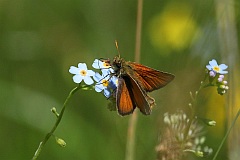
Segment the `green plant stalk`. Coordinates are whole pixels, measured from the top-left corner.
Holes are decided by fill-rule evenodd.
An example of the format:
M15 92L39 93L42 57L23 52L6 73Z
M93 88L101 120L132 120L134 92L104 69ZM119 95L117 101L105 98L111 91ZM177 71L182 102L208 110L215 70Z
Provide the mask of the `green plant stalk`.
M70 92L64 103L61 111L53 127L50 132L46 134L45 139L44 137L43 141L41 141L32 159L32 160L36 160L40 154L42 149L46 143L53 134L56 129L58 126L61 120L64 113L66 107L70 99L75 92L80 89L80 85L77 87L76 87L70 91Z
M189 120L189 122L186 128L185 137L189 136L188 135L188 132L192 124L193 120L194 120L196 115L195 114L195 107L198 96L200 91L204 88L211 86L213 86L213 85L209 83L210 84L205 84L205 81L207 76L205 75L204 79L205 80L201 81L199 88L194 94L194 96L192 92L190 92L191 103L190 101L191 107L190 105L191 112L191 116Z
M186 127L185 133L184 134L186 138L185 140L189 139L188 138L188 133L192 124L194 120L195 118L196 120L195 109L196 105L199 94L202 89L213 86L215 85L211 82L213 81L206 82L208 75L208 73L206 73L203 81L201 81L200 85L197 91L195 91L195 93L190 92L191 103L190 101L189 106L191 111L191 115L189 119L189 121ZM216 80L216 76L215 78L212 80ZM184 147L183 145L182 147Z
M128 130L128 134L127 138L126 147L125 160L134 160L134 156L135 142L136 133L137 117L137 112L134 112L130 118L129 123ZM142 16L143 0L138 0L137 12L137 16L136 33L136 38L135 55L135 62L138 62L138 64L140 60L141 38L142 20Z
M221 149L229 134L236 122L240 114L240 110L239 108L238 112L235 117L230 127L222 140L218 148L218 149L215 154L213 158L213 160L215 160Z

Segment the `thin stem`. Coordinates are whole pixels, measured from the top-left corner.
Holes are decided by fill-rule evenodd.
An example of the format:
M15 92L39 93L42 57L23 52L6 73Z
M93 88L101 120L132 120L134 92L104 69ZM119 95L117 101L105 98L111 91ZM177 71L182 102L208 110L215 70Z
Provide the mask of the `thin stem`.
M125 159L128 160L133 160L134 158L135 139L136 132L137 116L137 112L134 112L132 116L131 116L129 121L128 132L126 148L126 155ZM140 60L141 39L141 35L142 21L142 16L143 0L138 0L137 12L137 16L136 33L136 40L135 57L135 62L139 62Z
M126 153L126 160L132 160L134 159L134 155L135 141L136 130L137 118L137 112L134 112L131 117L129 121L128 133L127 138Z
M196 103L199 93L202 89L210 86L215 86L209 83L205 84L207 83L205 81L207 76L205 75L204 81L201 81L200 85L198 89L194 94L191 91L190 94L191 102L189 104L191 105L189 106L191 110L191 116L189 120L188 124L185 131L185 137L189 136L188 135L188 133L193 122L196 117L195 112L195 107Z
M46 134L45 139L44 137L43 141L41 141L32 159L32 160L36 160L40 154L42 149L46 143L53 134L56 129L58 126L61 120L64 113L66 107L70 99L75 92L81 88L78 86L71 90L63 105L63 107L53 127L50 132Z
M221 149L229 134L236 122L240 114L240 110L239 108L238 112L235 117L230 127L222 140L218 148L218 149L215 154L213 160L215 160Z
M206 84L205 86L203 81L202 80L198 90L193 94L191 91L190 94L191 102L189 103L190 105L191 112L191 116L189 120L188 124L185 131L185 137L189 136L188 135L188 133L193 121L195 118L195 109L196 101L200 91L201 91L201 89L205 88ZM205 81L205 78L204 79Z
M137 16L136 32L136 37L135 52L135 62L138 62L139 64L140 60L140 56L141 52L140 53L141 47L141 38L142 22L142 12L143 4L143 0L138 0Z

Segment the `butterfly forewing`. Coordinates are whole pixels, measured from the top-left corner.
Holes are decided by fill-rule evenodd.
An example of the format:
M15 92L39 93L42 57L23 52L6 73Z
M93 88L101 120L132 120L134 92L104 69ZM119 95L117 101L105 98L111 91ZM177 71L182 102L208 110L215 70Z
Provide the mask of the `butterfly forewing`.
M118 111L119 114L123 116L126 115L131 114L134 110L136 106L134 102L131 97L133 97L132 92L132 90L129 90L129 87L127 87L126 83L130 84L129 83L131 82L124 82L126 81L122 78L118 78L118 85L116 95L116 103Z
M131 67L130 68L134 70L136 72L133 72L138 79L138 81L142 87L145 91L150 92L157 89L161 88L168 84L168 83L174 79L174 75L164 72L159 71L148 67L137 63L131 62L126 62L127 65Z

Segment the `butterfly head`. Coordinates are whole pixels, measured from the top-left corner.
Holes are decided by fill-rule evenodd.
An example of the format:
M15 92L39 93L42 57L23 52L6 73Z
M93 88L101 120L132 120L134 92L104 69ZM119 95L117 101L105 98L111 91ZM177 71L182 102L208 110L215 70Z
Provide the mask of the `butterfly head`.
M116 73L120 72L118 71L121 70L122 67L124 62L124 59L120 58L120 56L116 56L113 60L112 65L113 68Z

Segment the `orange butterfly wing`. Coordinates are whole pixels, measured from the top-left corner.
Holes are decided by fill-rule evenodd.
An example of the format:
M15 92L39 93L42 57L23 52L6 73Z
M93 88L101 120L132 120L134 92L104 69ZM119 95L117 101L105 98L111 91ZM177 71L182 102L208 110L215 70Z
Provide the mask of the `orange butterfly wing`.
M148 115L151 113L151 107L154 103L154 99L148 96L145 91L143 91L135 81L134 79L129 76L123 76L123 77L118 79L118 86L116 96L117 101L116 104L118 109L118 113L123 116L126 115L131 114L137 106L143 114Z
M131 98L132 93L131 90L128 90L127 86L124 79L122 78L118 78L118 85L116 93L116 103L118 111L119 114L123 116L126 115L131 114L134 110L136 107L136 106L132 99Z
M143 114L148 115L150 114L152 110L151 109L152 104L153 106L152 101L154 101L154 99L153 99L147 95L147 93L141 89L141 88L134 79L130 76L129 77L131 83L131 87L133 95L134 103L135 101L136 105L140 110Z
M148 92L161 88L168 84L169 82L173 80L175 76L171 74L164 72L159 71L148 67L137 63L131 62L126 62L127 65L133 70L132 74L135 74L135 77L137 77L137 81L142 88L143 89Z

